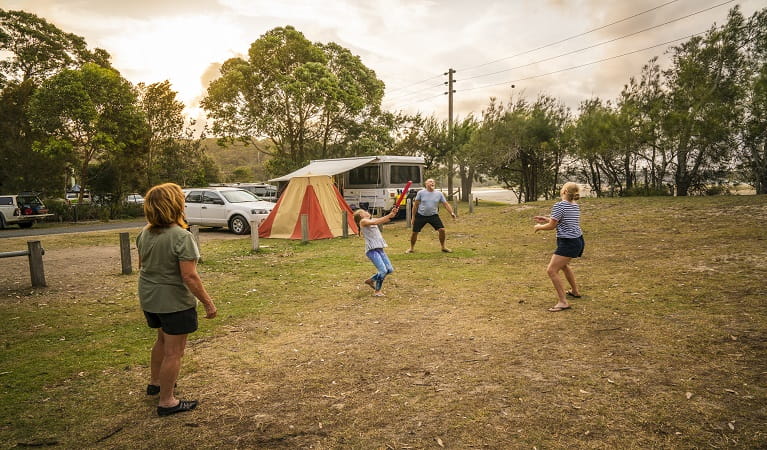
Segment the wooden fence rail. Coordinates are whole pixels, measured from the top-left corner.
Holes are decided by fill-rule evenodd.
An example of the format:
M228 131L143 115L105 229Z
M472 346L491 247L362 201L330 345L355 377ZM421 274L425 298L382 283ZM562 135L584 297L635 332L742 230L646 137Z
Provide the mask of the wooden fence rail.
M4 252L0 253L0 258L4 258L24 256L28 256L32 287L45 287L47 286L45 278L43 261L44 249L43 249L40 241L28 241L28 250L24 251L20 251Z

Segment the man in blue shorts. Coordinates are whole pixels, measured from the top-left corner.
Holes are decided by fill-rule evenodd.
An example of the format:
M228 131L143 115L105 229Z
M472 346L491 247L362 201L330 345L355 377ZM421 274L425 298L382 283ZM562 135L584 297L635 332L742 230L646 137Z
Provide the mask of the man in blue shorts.
M439 239L442 252L450 253L452 251L445 246L446 235L444 226L438 214L440 203L443 204L454 220L456 216L446 199L443 193L435 190L435 180L429 179L424 182L425 189L418 192L414 200L411 217L412 231L410 242L410 247L405 253L412 253L418 238L418 234L427 223L431 225L439 234Z

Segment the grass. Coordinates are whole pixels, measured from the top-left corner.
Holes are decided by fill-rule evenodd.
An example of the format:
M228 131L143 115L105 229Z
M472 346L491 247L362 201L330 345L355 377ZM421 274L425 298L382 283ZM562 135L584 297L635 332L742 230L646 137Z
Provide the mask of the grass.
M532 234L532 215L549 213L550 201L516 205L481 204L471 216L461 204L459 220L446 222L451 255L440 253L435 232L422 232L414 254L404 255L410 233L401 221L383 227L396 272L384 283L385 299L373 299L362 281L373 273L359 238L316 241L306 245L291 241L262 240L262 251L251 254L249 238L216 240L217 233L204 233L202 277L221 310L219 319L205 321L191 338L178 384L180 397L201 399L198 411L160 420L154 413L155 400L143 395L151 337L135 299L136 275L120 276L119 269L87 266L88 252L116 244L116 231L44 237L47 273L60 269L46 260L63 250L89 273L76 281L54 281L47 289L34 290L19 282L0 288L0 346L0 392L0 448L54 444L63 447L152 448L187 446L199 448L473 448L757 448L767 442L767 320L764 315L767 201L763 195L679 198L584 199L582 209L587 252L573 264L584 295L568 312L545 312L556 301L544 269L554 245L554 234ZM24 238L0 239L0 251L24 249Z

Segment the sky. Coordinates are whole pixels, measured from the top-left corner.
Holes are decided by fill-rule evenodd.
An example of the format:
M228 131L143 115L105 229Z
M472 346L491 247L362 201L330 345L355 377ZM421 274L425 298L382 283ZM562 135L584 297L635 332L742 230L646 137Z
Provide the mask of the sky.
M220 65L229 58L245 55L251 44L272 28L291 25L313 42L336 43L350 50L387 85L383 109L448 119L447 70L454 69L453 119L458 121L472 114L479 119L493 97L503 102L522 96L532 101L541 94L553 96L575 112L581 102L595 97L616 100L625 84L655 55L667 67L666 51L692 35L724 23L729 10L738 4L746 18L767 5L761 0L404 0L1 0L0 7L7 10L23 10L48 20L64 31L83 36L90 48L103 48L111 54L113 66L131 83L169 81L191 117L204 120L204 112L198 107L209 82L217 76Z

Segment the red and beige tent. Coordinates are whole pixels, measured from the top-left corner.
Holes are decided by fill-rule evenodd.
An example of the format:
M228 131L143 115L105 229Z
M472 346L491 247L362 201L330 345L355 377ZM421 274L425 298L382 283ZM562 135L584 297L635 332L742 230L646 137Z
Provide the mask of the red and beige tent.
M343 214L345 214L350 232L356 234L358 230L353 218L353 213L333 183L330 176L324 175L317 176L299 176L291 178L289 183L272 211L259 227L259 238L302 239L301 214L307 214L308 219L309 240L332 238L343 235Z

